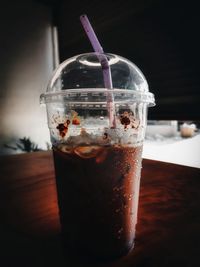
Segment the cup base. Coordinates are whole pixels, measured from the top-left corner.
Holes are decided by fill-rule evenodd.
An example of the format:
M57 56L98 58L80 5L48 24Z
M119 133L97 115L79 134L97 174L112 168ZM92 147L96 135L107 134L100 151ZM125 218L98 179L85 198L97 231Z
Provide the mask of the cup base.
M83 248L80 250L76 248L70 247L72 246L67 245L65 241L62 242L63 246L62 247L64 256L68 261L80 263L91 264L94 266L94 264L104 263L111 262L115 261L123 257L127 256L133 251L134 247L134 242L128 247L121 249L122 250L115 253L100 254L102 253L99 251L96 253L93 252L95 251L87 251Z

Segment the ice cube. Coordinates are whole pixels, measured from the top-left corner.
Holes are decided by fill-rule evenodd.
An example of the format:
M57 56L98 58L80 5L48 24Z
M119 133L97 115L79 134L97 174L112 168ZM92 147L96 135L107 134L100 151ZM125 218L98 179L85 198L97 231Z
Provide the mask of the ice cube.
M101 147L97 146L78 146L80 147L76 147L74 150L75 153L79 156L83 158L93 158L97 156L99 152L103 149Z
M69 154L73 152L73 148L72 147L67 145L61 144L59 147L60 150L65 153Z

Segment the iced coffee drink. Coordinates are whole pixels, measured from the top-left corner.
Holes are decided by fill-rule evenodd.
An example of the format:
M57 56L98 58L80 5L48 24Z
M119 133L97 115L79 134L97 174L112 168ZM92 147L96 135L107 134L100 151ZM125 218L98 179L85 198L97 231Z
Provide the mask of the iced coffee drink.
M40 98L47 106L48 121L53 149L58 200L61 228L61 235L66 253L88 260L111 260L126 254L133 248L136 229L140 179L142 149L146 125L147 107L154 104L154 97L148 90L148 85L141 71L131 62L119 56L105 53L112 73L113 90L104 87L104 81L102 73L102 67L99 61L100 55L96 53L89 53L76 56L63 62L55 72L49 84L47 92ZM112 117L110 111L112 107Z
M135 234L136 214L136 207L138 199L138 192L140 175L142 146L133 147L117 145L108 146L90 145L77 146L72 149L64 145L53 148L55 167L60 213L61 224L66 246L70 249L83 253L83 255L88 255L88 252L95 257L108 259L118 257L126 253L132 247Z

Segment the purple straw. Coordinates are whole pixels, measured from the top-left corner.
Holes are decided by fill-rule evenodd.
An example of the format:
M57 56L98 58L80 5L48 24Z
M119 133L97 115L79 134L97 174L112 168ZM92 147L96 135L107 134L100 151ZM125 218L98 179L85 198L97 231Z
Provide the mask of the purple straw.
M112 83L111 72L107 57L104 53L103 49L93 29L87 16L88 15L80 15L80 20L84 29L86 33L95 52L100 53L97 56L100 62L102 69L105 88L110 89L114 88L113 87ZM111 92L107 97L107 103L109 114L109 116L110 126L115 128L116 127L115 110L113 95Z

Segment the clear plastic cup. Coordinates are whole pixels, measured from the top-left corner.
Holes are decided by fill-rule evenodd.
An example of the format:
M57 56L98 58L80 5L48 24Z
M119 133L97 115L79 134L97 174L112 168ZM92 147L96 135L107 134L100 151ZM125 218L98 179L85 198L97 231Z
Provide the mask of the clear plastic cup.
M98 53L88 53L73 57L63 62L55 71L49 83L46 94L41 95L41 103L46 103L48 122L53 149L60 216L63 240L68 252L79 255L86 259L104 260L117 258L128 253L134 244L139 194L142 149L146 125L148 107L155 105L154 96L149 91L147 82L141 71L129 60L113 54L105 54L108 60L112 75L113 89L104 88L104 81ZM115 128L110 123L108 100L112 94L114 108Z

